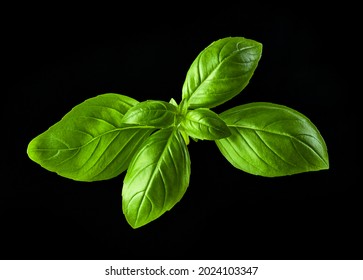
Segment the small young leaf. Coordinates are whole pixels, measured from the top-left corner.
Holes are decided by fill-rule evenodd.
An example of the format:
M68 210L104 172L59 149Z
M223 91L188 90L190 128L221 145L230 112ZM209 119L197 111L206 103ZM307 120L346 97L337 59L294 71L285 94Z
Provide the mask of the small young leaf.
M221 104L229 100L238 94L246 87L256 68L260 59L262 52L262 44L253 40L248 39L241 37L228 37L216 41L211 44L200 53L194 61L187 73L186 78L182 90L182 95L183 99L188 99L189 104L189 108L201 108L199 107L211 108Z
M189 136L186 132L181 129L179 129L179 131L187 146L188 144L189 146L190 141Z
M205 108L199 108L190 111L187 113L184 119L181 123L182 127L187 134L192 137L203 140L215 140L223 138L230 136L231 133L228 127L225 123L217 114L210 110Z
M28 156L34 161L47 170L55 172L64 177L80 181L93 181L109 179L115 177L125 170L126 170L131 159L135 152L143 142L148 135L153 131L153 128L127 127L123 125L121 121L124 115L131 107L136 105L139 102L127 96L109 93L111 94L104 94L91 98L76 106L58 122L52 126L46 131L34 138L29 144L27 150Z
M129 224L134 228L140 227L156 219L169 210L180 200L186 191L189 183L190 173L190 161L189 154L184 140L177 129L168 128L159 130L150 136L144 143L131 162L126 174L122 191L122 196L123 212Z
M220 114L220 117L226 122L232 133L230 137L215 141L218 147L222 153L231 164L237 168L249 173L269 177L284 176L298 173L328 169L329 165L327 149L325 142L315 125L305 116L298 112L285 106L263 102L257 102L235 107Z
M148 101L141 102L131 108L125 115L121 121L125 124L129 124L145 126L149 126L157 128L165 128L173 125L175 117L177 113L178 108L174 105L168 102L151 100L146 100Z
M171 98L169 102L171 104L177 107L178 105L174 98Z

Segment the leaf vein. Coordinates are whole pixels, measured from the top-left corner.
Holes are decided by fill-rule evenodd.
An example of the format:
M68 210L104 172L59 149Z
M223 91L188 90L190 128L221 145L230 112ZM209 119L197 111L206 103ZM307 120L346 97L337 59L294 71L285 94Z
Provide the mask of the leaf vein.
M264 160L255 150L251 144L249 143L248 138L247 138L241 133L237 130L239 134L244 140L247 145L250 149L257 157L258 158L264 163L268 166L272 167L273 169L277 169L277 168L273 166L269 163Z
M255 131L255 133L262 143L273 153L276 157L280 159L284 162L291 166L296 167L296 164L291 163L288 161L282 156L277 153L265 140L261 137L259 133L261 132L259 131Z
M104 119L92 116L80 116L80 118L93 119L103 123L105 123L113 127L113 128L117 128L117 126L116 126L112 123Z

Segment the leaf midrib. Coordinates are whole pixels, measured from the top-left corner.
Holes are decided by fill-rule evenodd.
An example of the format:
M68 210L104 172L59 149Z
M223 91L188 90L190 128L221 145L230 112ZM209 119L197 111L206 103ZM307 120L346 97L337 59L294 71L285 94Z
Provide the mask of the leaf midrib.
M257 131L274 135L277 135L287 137L296 141L313 151L326 165L327 163L323 157L314 149L310 146L296 137L292 135L285 133L279 133L272 131L268 131L261 129L238 125L233 125L227 124L228 127L233 127L237 129L239 128L249 130L251 130L255 132ZM320 143L319 139L318 139L312 135L308 134L301 133L296 135L303 135L308 136L313 138L319 143Z
M198 120L191 119L187 114L186 118L190 123L199 125L205 127L208 131L209 133L214 134L211 131L215 130L221 133L222 135L224 132L224 130L216 126L211 125L209 122L203 122L200 120L207 119L209 118L207 117L203 117ZM202 131L202 129L197 129L200 131ZM209 119L211 119L210 117Z
M117 132L117 131L120 132L123 130L132 129L155 129L155 127L151 126L133 126L129 127L125 127L113 129L105 132L101 134L96 136L87 142L79 146L70 148L40 148L32 149L30 150L45 151L51 151L55 150L60 151L70 151L74 150L81 149L86 146L100 138L110 133Z
M206 75L205 79L201 80L201 82L200 83L190 95L189 99L191 99L193 95L195 95L198 91L199 89L207 79L220 68L224 61L228 59L234 55L235 53L243 51L247 49L255 48L257 46L249 46L244 48L235 50L221 60L220 61L216 67L207 75ZM204 54L206 50L205 49L200 55L198 59L198 65L197 63L199 77L200 75L201 77L199 68L200 64L200 59L202 55L203 54ZM226 43L219 51L218 58L222 50L228 44Z
M153 169L152 174L149 179L147 183L147 187L145 188L144 193L141 200L140 205L141 206L143 205L146 198L150 200L148 196L147 195L151 187L151 183L156 175L162 162L162 160L164 156L164 154L168 148L173 137L174 133L176 133L176 131L177 130L173 129L170 134L166 143ZM140 209L142 207L139 207L136 215L136 219L135 224L137 224L139 219L139 215ZM165 193L165 195L162 209L163 208L165 207L166 193L166 189L164 185ZM150 217L150 215L152 211L150 211L149 215ZM151 205L153 205L152 202ZM145 218L148 219L148 218L149 217Z

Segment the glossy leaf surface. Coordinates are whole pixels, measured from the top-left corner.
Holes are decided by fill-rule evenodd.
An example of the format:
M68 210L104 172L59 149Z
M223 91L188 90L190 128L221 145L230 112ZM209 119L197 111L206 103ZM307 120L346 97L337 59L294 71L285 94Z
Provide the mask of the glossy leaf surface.
M29 157L47 170L55 172L64 177L81 181L92 181L109 179L114 177L126 170L133 155L138 148L153 129L148 127L142 128L123 125L121 121L124 115L130 108L139 102L129 97L118 94L104 94L89 99L76 106L58 122L52 126L46 131L36 137L29 143L27 151Z
M212 111L208 109L202 108L198 108L188 112L185 117L181 124L185 132L190 136L198 139L205 140L215 140L227 137L231 134L228 127L225 123L217 114Z
M269 177L282 176L311 171L321 170L329 168L328 154L326 145L320 133L314 124L304 115L292 109L285 106L263 102L259 102L238 106L224 112L219 116L226 122L232 133L230 137L215 141L218 147L222 153L231 164L237 168L249 173Z
M227 37L214 42L202 51L193 62L187 73L185 81L182 90L182 95L183 99L187 99L189 103L189 108L211 108L221 104L229 100L238 94L246 87L256 68L260 59L262 52L262 44L253 40L248 39L241 37Z
M184 140L177 129L162 129L154 133L145 141L140 149L131 162L126 174L122 191L122 197L123 211L128 222L133 228L138 228L156 219L169 210L180 200L186 191L189 183L190 173L190 162L189 153Z
M177 112L177 107L170 103L162 101L150 100L141 102L134 106L127 112L123 118L122 122L126 124L142 125L151 126L157 128L165 128L173 125Z

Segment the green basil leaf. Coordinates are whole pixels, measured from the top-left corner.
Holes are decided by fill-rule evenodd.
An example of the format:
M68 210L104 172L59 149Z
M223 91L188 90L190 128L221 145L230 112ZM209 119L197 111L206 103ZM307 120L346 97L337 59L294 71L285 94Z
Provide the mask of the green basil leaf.
M177 107L178 105L174 98L171 98L169 102L171 104Z
M238 94L246 87L256 68L260 59L262 52L262 44L253 40L248 39L241 37L227 37L214 42L202 51L193 62L188 71L186 77L182 90L182 95L183 99L188 99L189 103L189 108L201 108L199 107L211 108L221 104L229 100Z
M115 177L125 170L126 170L131 159L135 152L147 137L153 130L152 128L145 128L125 127L121 121L124 115L131 107L136 105L138 101L124 95L108 93L91 98L76 106L69 112L58 122L52 126L46 131L34 138L28 145L27 152L29 157L44 168L67 178L80 181L92 181L103 180Z
M173 125L175 117L177 113L178 108L174 105L168 102L151 100L146 100L148 101L141 102L134 106L127 112L123 118L122 122L126 124L131 124L145 126L143 125L150 126L157 128L165 128Z
M203 140L215 140L227 137L231 135L231 132L226 124L217 114L210 110L205 108L200 108L189 111L187 114L181 124L182 127L187 134L192 137Z
M159 130L150 136L144 143L132 160L126 174L122 191L122 196L123 212L129 224L134 228L140 227L156 219L169 210L180 200L186 191L189 184L190 174L190 159L186 144L180 133L177 129L168 128Z
M237 168L249 173L269 177L282 176L311 171L323 170L329 168L329 163L326 143L315 125L304 115L292 109L285 106L263 102L257 102L235 107L220 114L220 117L226 122L232 133L230 137L215 141L218 147L222 153L231 164Z

